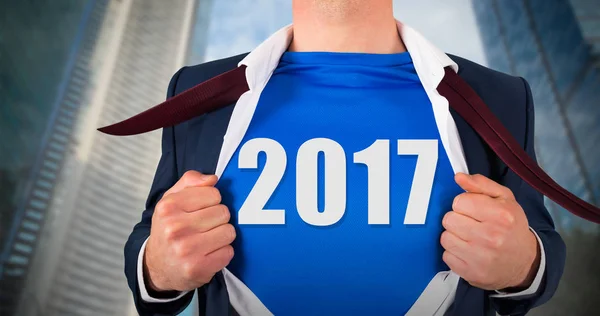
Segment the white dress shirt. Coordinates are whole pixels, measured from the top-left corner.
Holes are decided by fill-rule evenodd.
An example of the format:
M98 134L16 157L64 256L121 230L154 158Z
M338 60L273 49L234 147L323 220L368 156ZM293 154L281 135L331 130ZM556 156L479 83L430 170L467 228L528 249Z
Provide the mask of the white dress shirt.
M447 153L454 172L469 173L457 128L449 110L449 101L436 91L445 74L444 68L450 66L454 71L458 71L458 65L444 53L434 46L416 31L408 26L398 22L399 33L413 61L415 69L432 104L435 119L444 148ZM215 174L220 177L244 136L257 105L260 95L278 64L281 56L287 49L292 39L292 26L290 25L279 30L256 48L241 61L239 65L246 65L246 78L250 89L239 98L232 113L218 161ZM406 315L443 315L453 302L460 277L451 270L437 273ZM243 282L225 268L223 273L231 304L241 316L273 315ZM535 293L539 288L545 269L545 256L543 244L533 229L541 250L541 262L533 282L529 288L517 293L503 293L498 292L491 297L500 298L517 298ZM151 297L148 293L143 278L143 254L146 247L143 243L138 260L138 279L141 296L144 301L156 303L173 301L181 298L186 292L170 299L159 299Z

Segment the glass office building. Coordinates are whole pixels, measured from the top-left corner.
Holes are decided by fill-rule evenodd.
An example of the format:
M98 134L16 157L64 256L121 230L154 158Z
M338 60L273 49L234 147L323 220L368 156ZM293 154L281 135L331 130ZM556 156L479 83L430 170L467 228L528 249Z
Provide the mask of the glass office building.
M596 205L600 204L600 125L600 72L596 60L598 37L592 32L597 32L598 25L590 22L600 17L600 2L593 0L527 0L513 1L491 0L473 0L472 4L476 15L489 66L500 71L525 78L531 86L535 102L536 128L536 150L540 164L559 183L575 194ZM567 264L560 288L552 301L532 314L545 315L592 315L595 307L592 303L600 294L600 271L597 266L600 259L596 246L600 239L598 226L575 217L549 200L547 204L559 229L567 244Z
M123 274L123 246L135 223L139 221L160 154L160 131L127 138L113 137L96 132L97 127L107 125L141 112L165 99L166 88L173 73L186 62L196 6L196 0L95 0L106 6L106 14L97 31L96 46L88 55L93 71L84 83L77 86L79 91L84 91L86 98L77 100L81 107L72 138L71 150L65 160L50 207L50 217L44 230L47 234L35 258L26 288L39 300L44 315L123 315L131 311L131 296ZM24 315L32 308L25 297L20 309Z
M58 0L37 2L23 1L1 2L0 9L3 13L0 22L0 183L0 238L0 315L119 315L134 314L131 298L123 273L123 246L133 226L140 218L160 153L160 131L128 139L111 137L96 132L96 128L126 118L164 100L169 78L188 59L191 31L197 11L197 0Z
M1 1L0 6L0 89L0 252L0 315L13 315L19 298L31 295L23 290L24 285L47 218L49 205L53 195L57 178L70 145L73 123L77 116L79 106L77 100L83 97L75 88L84 83L88 69L84 55L94 44L93 25L98 24L104 15L103 7L84 1L70 0L36 2L26 1ZM40 305L33 296L28 301L34 306Z
M569 0L572 4L574 11L581 28L584 37L590 46L596 65L600 65L600 1L596 0Z
M600 159L600 149L596 146L600 141L600 131L597 124L600 120L600 88L599 69L594 66L591 46L583 36L572 6L568 0L536 0L514 1L482 0L473 2L490 67L508 73L524 77L531 84L536 108L536 137L538 158L543 168L561 184L577 195L595 204L600 201L600 167L597 163ZM553 203L548 203L560 227L567 229L575 222L582 226L587 224L567 215Z

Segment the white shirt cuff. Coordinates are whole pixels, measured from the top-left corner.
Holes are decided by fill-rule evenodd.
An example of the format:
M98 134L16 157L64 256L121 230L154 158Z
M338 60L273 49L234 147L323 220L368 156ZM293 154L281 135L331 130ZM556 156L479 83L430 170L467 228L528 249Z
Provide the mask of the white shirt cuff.
M530 227L530 229L534 234L538 242L540 249L540 257L541 255L538 271L530 287L522 291L514 293L508 293L500 291L496 291L497 294L490 295L490 297L495 298L518 298L522 296L528 296L534 294L538 291L540 285L545 271L546 263L545 253L543 244L537 233Z
M144 302L149 303L166 303L175 301L181 298L186 295L190 291L182 292L174 298L168 298L164 299L154 298L150 296L146 288L144 280L143 265L143 261L145 250L146 244L148 240L146 239L141 248L138 256L137 265L137 269L138 285L140 292L141 297Z

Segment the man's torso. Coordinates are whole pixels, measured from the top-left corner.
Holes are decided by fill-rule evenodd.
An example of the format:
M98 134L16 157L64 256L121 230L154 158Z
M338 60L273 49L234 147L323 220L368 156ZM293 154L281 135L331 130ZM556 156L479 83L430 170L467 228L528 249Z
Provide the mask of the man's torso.
M222 144L219 140L223 138L234 106L232 105L174 127L174 139L177 144L177 159L178 171L181 176L186 170L196 170L207 173L214 173ZM459 73L480 95L511 132L521 142L525 140L520 136L525 135L525 109L521 107L525 104L519 99L520 93L508 94L490 88L501 87L507 91L520 91L523 87L518 86L521 82L513 78L493 71L459 58L455 58L461 69ZM482 174L499 180L506 171L506 166L498 161L489 151L472 129L456 114L452 113L458 129L465 151L465 155L470 172ZM179 80L176 93L185 90L202 81L234 67L243 56L238 56L199 66L188 68L185 76ZM457 313L478 313L491 310L486 307L488 303L482 290L471 287L461 281L457 293L453 310ZM213 282L222 282L222 277L217 277ZM494 99L498 95L502 95L505 99ZM505 108L506 104L515 108Z
M442 250L439 241L442 217L451 207L452 199L461 192L453 180L453 171L439 134L431 104L420 82L408 53L384 55L329 53L286 53L262 93L245 135L217 184L232 215L232 221L239 232L234 247L237 254L228 268L276 315L388 314L405 314L434 276L447 268L441 259Z

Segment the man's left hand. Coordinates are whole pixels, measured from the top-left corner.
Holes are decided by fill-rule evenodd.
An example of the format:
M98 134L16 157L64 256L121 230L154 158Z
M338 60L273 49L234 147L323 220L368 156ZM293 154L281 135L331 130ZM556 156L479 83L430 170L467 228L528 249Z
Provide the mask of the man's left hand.
M441 244L445 250L443 259L450 269L474 286L486 290L503 290L512 291L524 289L530 286L539 267L540 255L539 245L534 234L530 229L526 215L516 200L511 190L481 175L468 175L460 173L455 176L456 183L466 191L454 199L452 210L444 216L442 224L445 229L441 236Z

